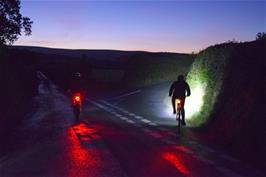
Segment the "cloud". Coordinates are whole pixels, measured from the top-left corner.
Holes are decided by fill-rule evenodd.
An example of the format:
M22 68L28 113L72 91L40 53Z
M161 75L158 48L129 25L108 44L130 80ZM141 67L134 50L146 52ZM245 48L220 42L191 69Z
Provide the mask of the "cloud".
M36 44L47 45L53 45L56 43L53 41L39 40L33 40L31 41L27 41L27 42Z
M57 42L56 41L40 40L24 40L20 39L13 44L18 45L23 45L32 46L36 46L51 47L56 46Z

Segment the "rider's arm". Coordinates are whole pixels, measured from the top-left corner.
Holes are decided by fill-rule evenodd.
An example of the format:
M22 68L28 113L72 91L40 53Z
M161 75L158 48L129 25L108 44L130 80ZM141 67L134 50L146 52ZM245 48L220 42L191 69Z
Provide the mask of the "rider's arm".
M172 95L174 88L174 83L172 83L172 84L169 91L169 96L173 96Z
M187 96L190 96L191 95L191 91L189 86L186 82L186 86Z

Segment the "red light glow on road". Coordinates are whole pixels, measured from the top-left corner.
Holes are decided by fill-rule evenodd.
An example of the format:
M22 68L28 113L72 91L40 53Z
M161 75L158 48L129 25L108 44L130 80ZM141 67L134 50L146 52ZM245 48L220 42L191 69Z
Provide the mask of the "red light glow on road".
M87 124L81 123L80 123L69 128L67 134L68 134L67 139L68 152L67 153L69 164L70 164L68 168L68 176L70 177L74 176L83 177L89 175L80 171L79 171L81 167L85 169L89 169L94 168L99 166L99 161L98 161L93 157L98 153L99 153L96 149L92 148L88 148L86 145L94 142L94 141L99 139L99 135L95 135L95 130L85 125Z
M68 130L69 145L70 149L69 154L71 158L74 163L79 163L86 160L87 152L85 149L83 149L80 143L80 142L77 137L76 134L72 128ZM77 127L81 128L81 125L77 126Z
M179 172L188 177L192 176L191 175L186 167L182 162L175 154L170 152L167 152L163 154L163 158L172 164Z

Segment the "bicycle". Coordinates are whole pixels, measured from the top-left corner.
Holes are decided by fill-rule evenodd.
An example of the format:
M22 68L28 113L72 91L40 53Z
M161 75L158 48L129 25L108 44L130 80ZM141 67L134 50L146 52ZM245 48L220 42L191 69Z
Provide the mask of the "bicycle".
M181 115L182 103L182 99L178 98L176 100L176 108L177 110L176 115L176 119L178 122L178 132L180 135L181 131L181 117L182 113Z
M77 122L78 120L79 122L81 110L81 94L79 93L75 93L72 98L72 104L74 116Z

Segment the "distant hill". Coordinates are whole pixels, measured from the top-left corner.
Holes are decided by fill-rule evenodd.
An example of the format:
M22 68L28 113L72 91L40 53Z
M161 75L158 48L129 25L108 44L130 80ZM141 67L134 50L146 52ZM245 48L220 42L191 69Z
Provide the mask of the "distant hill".
M132 88L141 87L171 80L174 80L178 74L182 74L186 75L196 55L166 52L129 51L111 50L86 50L64 49L58 49L41 47L27 46L14 46L9 47L12 51L10 54L15 58L19 59L20 62L25 62L30 67L34 67L40 70L62 87L67 87L69 77L76 71L82 72L83 78L86 78L86 84L90 85L96 85L98 90L100 87L105 89L116 88Z
M77 49L69 49L49 48L45 47L29 46L13 46L10 48L13 48L23 50L27 50L39 53L48 54L63 55L73 57L80 57L85 56L88 58L102 59L104 60L109 59L113 59L125 57L127 58L135 55L142 54L147 54L152 53L154 52L138 51L131 51L111 50L97 50ZM158 52L155 54L175 54L180 55L177 53L166 53Z

